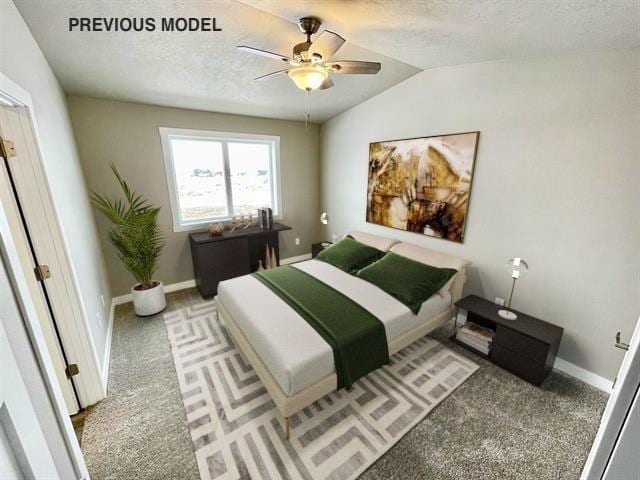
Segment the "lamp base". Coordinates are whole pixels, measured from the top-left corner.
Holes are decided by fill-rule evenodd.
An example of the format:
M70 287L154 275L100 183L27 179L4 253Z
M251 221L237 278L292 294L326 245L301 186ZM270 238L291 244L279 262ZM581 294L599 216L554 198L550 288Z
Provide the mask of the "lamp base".
M508 320L515 320L517 319L517 315L513 312L509 310L503 309L502 309L498 311L498 315L502 318Z

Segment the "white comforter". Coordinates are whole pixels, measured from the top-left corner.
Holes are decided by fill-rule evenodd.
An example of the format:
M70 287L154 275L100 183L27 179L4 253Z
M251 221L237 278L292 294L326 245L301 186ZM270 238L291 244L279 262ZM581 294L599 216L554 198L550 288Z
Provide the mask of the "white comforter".
M222 282L218 285L218 299L231 315L234 321L252 346L287 397L293 395L335 371L332 349L313 328L288 305L251 274ZM450 306L450 294L435 294L422 305L418 315L414 315L407 307L374 285L322 261L311 260L293 265L336 289L359 304L381 320L384 325L388 342L444 311Z

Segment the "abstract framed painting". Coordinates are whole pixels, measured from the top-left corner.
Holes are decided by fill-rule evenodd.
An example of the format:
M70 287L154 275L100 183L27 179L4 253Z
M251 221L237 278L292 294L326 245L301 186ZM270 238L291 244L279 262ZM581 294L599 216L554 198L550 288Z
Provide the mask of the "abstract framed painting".
M480 131L408 139L385 141L370 143L366 218L367 222L462 243L467 216L477 149Z

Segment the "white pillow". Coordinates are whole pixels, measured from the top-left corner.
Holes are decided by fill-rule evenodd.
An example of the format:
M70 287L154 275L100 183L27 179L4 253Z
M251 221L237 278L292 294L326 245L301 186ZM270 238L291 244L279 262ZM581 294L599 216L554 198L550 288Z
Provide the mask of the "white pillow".
M417 246L413 244L403 242L393 245L389 250L397 254L425 264L440 268L452 268L460 272L472 263L467 260L463 259Z
M356 231L354 231L349 233L355 240L361 243L375 248L384 252L389 251L391 247L399 243L397 240L389 238L367 233Z

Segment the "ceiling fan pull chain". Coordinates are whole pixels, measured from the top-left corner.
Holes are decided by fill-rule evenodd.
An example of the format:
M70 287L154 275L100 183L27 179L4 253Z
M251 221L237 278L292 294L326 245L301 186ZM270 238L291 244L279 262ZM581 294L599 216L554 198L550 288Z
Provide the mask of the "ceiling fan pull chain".
M308 130L308 120L310 116L309 111L308 99L309 97L309 90L308 90L306 91L305 92L305 132L309 131Z

